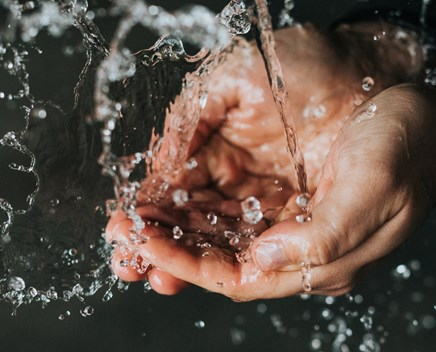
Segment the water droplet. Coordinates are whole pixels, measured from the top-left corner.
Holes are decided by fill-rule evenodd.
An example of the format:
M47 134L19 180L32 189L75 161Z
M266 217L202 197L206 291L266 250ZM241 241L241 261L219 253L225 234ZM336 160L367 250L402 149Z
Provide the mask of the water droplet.
M108 302L113 296L113 294L111 290L109 290L111 289L107 290L103 296L102 301L104 302Z
M371 316L366 314L364 314L360 319L360 321L363 325L366 330L370 330L371 329L373 324L373 320Z
M372 88L374 85L374 79L371 77L367 76L362 79L362 88L365 92L369 92Z
M195 327L199 329L203 329L206 325L204 321L203 320L199 320L195 322L194 325Z
M265 303L262 303L258 304L256 309L259 314L265 314L267 311L267 305Z
M17 291L17 292L22 291L25 289L25 284L24 280L20 277L16 276L12 277L9 280L8 286L10 290Z
M84 308L85 309L80 310L80 314L84 317L87 317L93 314L94 312L94 308L92 306L88 306Z
M331 296L327 296L325 299L325 303L328 305L332 305L335 301L335 297Z
M218 218L213 212L209 212L207 215L207 219L208 219L210 224L214 226L215 224L216 226Z
M241 344L245 341L246 337L246 335L244 331L240 329L236 328L231 328L230 331L231 340L233 344L237 346Z
M327 320L331 320L334 316L333 312L330 309L326 308L322 310L321 314L323 318Z
M205 109L204 108L207 102L208 96L207 94L202 94L200 97L199 102L201 109Z
M246 6L244 2L240 0L231 0L228 4L217 17L218 17L220 23L224 25L232 34L244 34L248 33L251 27L250 20L247 13Z
M147 293L151 291L152 290L151 283L150 285L149 281L145 281L143 285L143 289L145 293Z
M198 165L198 164L197 160L193 157L191 157L191 158L187 160L185 164L185 168L188 170L192 170L196 168Z
M36 108L32 110L31 115L36 118L43 119L45 119L47 117L47 113L45 109L41 108Z
M252 196L245 199L245 200L240 203L243 214L243 217L242 215L244 221L250 224L256 224L262 220L263 216L263 214L261 210L260 211L261 207L260 201L256 198Z
M299 223L303 223L310 222L312 220L311 215L312 214L308 214L304 213L306 214L300 214L295 217L295 220Z
M172 199L174 203L177 207L181 207L185 205L188 201L189 199L189 195L187 191L182 189L178 189L174 191L172 195Z
M234 236L229 239L229 243L231 246L235 246L239 244L240 240L239 236L236 235Z
M180 227L176 225L177 226L174 226L172 230L173 236L174 239L178 240L183 236L183 232Z
M411 274L411 272L407 265L403 264L399 265L398 265L392 273L392 275L394 278L406 280L410 278Z
M374 103L370 103L367 109L367 114L374 114L376 112L377 108L376 104Z
M296 199L296 203L301 209L306 210L309 205L311 198L309 194L305 193L298 195Z
M371 90L373 87L375 83L373 78L369 76L362 78L362 89L367 92Z

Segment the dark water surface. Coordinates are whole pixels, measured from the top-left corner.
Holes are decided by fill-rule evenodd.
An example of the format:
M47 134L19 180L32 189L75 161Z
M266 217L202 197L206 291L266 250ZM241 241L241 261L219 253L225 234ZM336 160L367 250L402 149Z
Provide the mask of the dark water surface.
M10 304L0 302L0 351L156 351L313 351L318 339L322 345L321 351L335 351L332 345L337 333L329 333L329 324L339 329L345 325L354 332L347 339L351 351L358 351L365 334L370 333L379 341L385 339L381 351L428 352L436 350L436 248L436 214L432 215L423 226L398 250L381 263L369 274L367 279L348 296L335 299L333 303L322 297L313 297L307 300L297 297L278 300L243 303L235 303L223 297L193 287L174 297L160 296L152 292L144 293L142 284L132 284L128 292L122 294L114 290L114 298L104 304L101 299L103 292L87 299L86 305L73 298L71 302L52 302L44 310L37 304L19 307L17 317L10 317L12 309ZM68 57L60 52L69 46L74 47L81 39L72 31L60 40L48 36L39 38L38 43L44 53L40 55L32 54L28 66L31 76L32 93L40 100L50 100L67 111L71 110L73 89L85 61L84 52ZM359 8L368 8L385 5L419 11L420 1L300 1L296 2L294 16L301 21L309 20L324 26ZM11 172L5 167L10 159L16 161L19 154L0 148L0 194L18 206L23 206L23 196L33 189L34 180L29 176ZM23 127L22 114L14 103L7 104L3 101L0 105L0 135ZM154 41L138 30L129 43L133 51L148 47ZM220 10L228 1L203 2L215 11ZM182 2L158 1L157 4L169 9L180 7ZM109 36L115 25L102 20L99 26ZM85 318L79 312L89 305L94 308L94 313ZM272 8L275 15L283 4L275 0ZM13 84L1 76L0 87ZM0 10L0 22L5 11ZM368 328L371 319L373 324Z

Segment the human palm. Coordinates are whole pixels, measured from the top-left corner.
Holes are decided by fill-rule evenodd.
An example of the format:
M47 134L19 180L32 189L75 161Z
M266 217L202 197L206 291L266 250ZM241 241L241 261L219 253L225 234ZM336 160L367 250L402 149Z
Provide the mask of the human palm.
M253 46L238 50L212 77L208 101L191 145L191 155L197 159L198 167L182 174L173 182L172 189L181 188L190 191L190 201L180 208L166 202L159 204L147 204L139 193L137 211L147 222L143 233L151 239L128 253L116 247L113 263L114 272L128 281L141 279L145 275L119 264L134 251L155 266L145 274L156 291L169 294L177 292L188 282L239 300L267 297L280 297L301 292L300 262L308 262L316 266L312 271L312 285L315 293L338 294L350 289L363 268L399 244L430 206L426 203L394 221L411 199L404 194L422 194L422 187L411 181L411 176L403 171L405 166L399 150L404 149L404 137L391 141L399 135L398 124L409 124L399 108L392 126L381 123L383 116L391 115L392 101L414 89L402 87L375 95L390 85L409 80L405 75L397 74L394 79L390 69L373 70L376 85L369 91L363 90L361 80L367 73L353 50L343 56L345 49L352 45L344 39L358 36L351 30L343 30L343 40L336 44L332 40L341 30L328 34L321 34L310 26L276 32L278 54L284 69L299 138L305 155L310 190L313 195L313 222L306 224L296 223L295 216L299 210L295 205L296 180L285 145L283 130L269 87L262 61ZM241 221L241 200L252 195L261 201L264 220L254 225ZM113 215L106 232L109 240L128 239L131 223L121 211ZM376 234L387 228L393 240L386 246L379 246ZM184 234L180 240L173 239L173 226L179 226ZM407 65L410 60L404 52L394 63ZM246 249L249 255L243 260L237 260L235 253ZM379 249L376 255L361 254L374 247ZM380 205L379 198L384 193L388 196L384 204ZM377 176L367 179L368 170L375 171ZM366 101L355 111L355 106ZM350 269L340 270L345 264ZM389 172L399 176L388 177Z

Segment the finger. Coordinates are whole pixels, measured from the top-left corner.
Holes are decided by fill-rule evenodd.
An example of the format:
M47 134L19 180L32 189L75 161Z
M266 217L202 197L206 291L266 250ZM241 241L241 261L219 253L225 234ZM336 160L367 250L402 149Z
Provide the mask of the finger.
M328 264L315 267L311 269L311 279L312 293L317 294L342 294L350 291L362 275L366 273L369 267L373 266L374 263L387 255L397 248L414 229L416 223L420 220L411 215L411 209L405 206L395 217L382 226L371 236L358 247L340 258Z
M111 216L105 230L105 238L108 243L111 243L113 239L112 233L115 226L121 222L127 219L128 219L127 215L122 211L118 209L116 211L112 212Z
M133 244L134 241L138 242L138 237L132 238L133 221L127 217L125 213L119 210L113 213L106 230L106 238L108 242L115 241L117 244L112 255L111 262L111 266L114 273L123 280L128 282L135 281L140 281L148 278L153 289L160 294L175 294L188 285L186 283L156 268L152 268L148 266L148 262L144 262L142 257L137 253L137 245ZM142 239L141 243L145 242L153 237L160 236L168 236L167 232L163 229L152 225L145 224L145 227L141 234ZM136 260L132 261L133 257Z
M235 259L234 254L212 248L202 249L181 246L175 240L160 237L154 238L139 248L139 253L153 264L175 277L214 292L223 294L235 300L244 301L259 298L274 298L297 293L301 291L301 280L298 272L290 273L264 273L250 263L244 264L238 263Z
M148 280L153 290L160 294L167 295L173 295L178 293L189 285L188 283L177 278L173 276L158 268L154 267L150 272L148 276Z
M181 229L191 232L198 232L206 234L223 234L227 231L230 231L242 234L258 234L266 229L266 224L262 221L256 224L249 224L243 221L222 216L211 219L208 213L193 210L188 212L184 209L176 209L162 208L152 204L148 204L137 209L137 213L143 218L158 222L170 227L178 225Z
M128 251L124 249L115 248L111 260L111 267L115 275L119 277L122 280L128 282L136 281L140 281L146 279L148 274L148 263L143 263L143 259L139 256L135 256L135 251L132 250ZM133 265L131 264L134 257L135 259L135 264Z
M255 242L252 248L252 255L256 264L263 270L275 270L284 266L297 264L303 262L309 262L316 266L326 264L342 256L355 248L371 234L376 231L379 226L395 216L395 209L389 202L389 197L380 199L380 194L390 194L385 182L379 179L373 180L358 175L353 171L336 177L334 181L326 180L322 189L325 193L322 198L315 196L318 202L315 206L312 213L312 221L305 223L299 223L293 219L283 221L266 230Z

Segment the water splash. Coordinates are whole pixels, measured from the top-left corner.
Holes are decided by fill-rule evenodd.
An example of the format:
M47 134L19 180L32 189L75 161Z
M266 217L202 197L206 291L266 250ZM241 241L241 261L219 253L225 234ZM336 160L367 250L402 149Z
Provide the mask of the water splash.
M279 15L278 24L278 28L292 26L295 22L294 18L290 15L290 12L294 9L295 5L295 4L294 0L284 0L283 7Z

